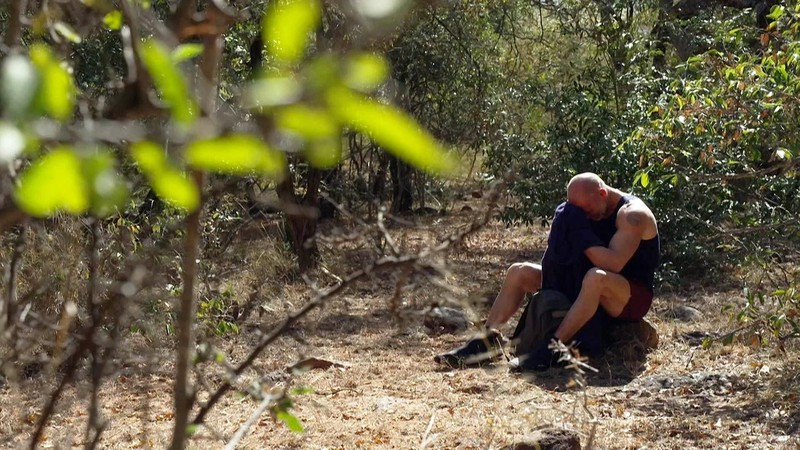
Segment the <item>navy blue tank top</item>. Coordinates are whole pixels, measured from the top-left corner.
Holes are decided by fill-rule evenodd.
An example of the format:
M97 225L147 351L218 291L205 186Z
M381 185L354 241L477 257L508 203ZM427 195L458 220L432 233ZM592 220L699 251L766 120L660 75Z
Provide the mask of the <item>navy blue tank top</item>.
M641 241L636 251L628 262L622 269L620 274L631 280L635 280L644 283L652 293L654 289L654 279L655 271L659 264L660 254L660 237L658 233L656 236L651 239ZM592 222L592 229L603 242L606 247L609 244L611 239L617 230L616 225L617 214L622 207L638 197L631 195L623 195L612 214L608 217L601 220Z

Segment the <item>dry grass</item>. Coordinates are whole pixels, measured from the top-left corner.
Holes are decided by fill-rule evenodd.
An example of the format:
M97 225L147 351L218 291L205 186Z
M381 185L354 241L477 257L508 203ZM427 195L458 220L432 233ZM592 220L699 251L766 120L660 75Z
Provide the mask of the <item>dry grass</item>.
M412 279L395 314L388 305L395 292L392 276L358 284L293 327L246 374L247 380L270 380L277 386L309 386L313 393L296 396L294 412L306 429L299 435L265 413L240 443L240 448L257 449L446 448L471 449L500 448L518 441L534 429L548 425L571 427L581 433L584 445L596 420L595 446L608 449L743 448L800 449L800 385L798 348L782 355L772 348L755 347L742 342L704 348L686 337L692 332L725 332L733 327L721 307L742 301L738 292L712 292L696 288L659 295L650 317L660 331L661 345L656 351L638 359L613 350L603 359L591 361L600 373L589 376L586 390L565 389L571 373L560 369L536 376L510 375L504 363L481 369L447 370L432 363L433 355L459 344L468 335L434 335L422 326L418 311L459 298L469 299L476 317L484 316L508 263L541 258L546 230L537 227L506 228L494 222L450 256L452 271L446 283L458 288L455 295L421 278ZM172 425L172 367L170 347L133 333L122 344L126 358L123 368L106 380L102 391L103 415L110 420L101 448L163 448L168 444ZM241 360L258 338L258 328L276 322L311 298L312 292L273 257L275 242L267 239L238 243L206 273L218 271L210 289L230 289L237 301L246 301L250 288L263 277L263 309L239 335L213 339L233 364ZM49 375L0 388L0 447L20 448L31 434L39 411L55 386ZM88 383L71 385L46 431L42 447L63 448L83 445ZM256 409L258 403L246 397L229 394L208 416L207 424L192 438L190 448L221 448ZM311 277L324 286L368 261L376 252L369 242L349 242L340 250L323 252L324 265L333 276L321 271ZM446 235L465 222L466 215L426 218L418 229L397 226L391 230L399 246L411 251ZM284 368L306 355L342 362L346 366L291 375ZM691 305L704 313L700 321L686 323L670 318L669 310L678 305ZM220 384L219 370L206 363L203 380L210 388Z

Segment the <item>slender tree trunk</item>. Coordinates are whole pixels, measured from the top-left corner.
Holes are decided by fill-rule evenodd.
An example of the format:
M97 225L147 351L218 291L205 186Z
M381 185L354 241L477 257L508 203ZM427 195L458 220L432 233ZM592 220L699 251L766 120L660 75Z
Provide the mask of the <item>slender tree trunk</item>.
M9 7L9 17L4 40L5 46L12 50L17 48L20 46L21 34L22 29L21 24L22 15L26 8L27 4L27 0L11 0Z
M200 218L202 207L198 207L195 211L189 214L186 220L186 233L182 266L182 283L183 287L177 317L178 334L175 389L174 393L175 413L175 426L172 440L171 449L180 450L184 448L187 434L188 419L192 404L192 394L189 379L189 375L194 344L193 326L195 314L194 296L197 274L197 259L199 254L200 230ZM205 178L204 174L200 172L194 172L194 181L200 190L204 184Z
M412 178L414 170L411 166L395 157L391 155L390 160L390 170L392 185L392 201L391 212L398 214L407 213L411 211L413 203L413 187Z

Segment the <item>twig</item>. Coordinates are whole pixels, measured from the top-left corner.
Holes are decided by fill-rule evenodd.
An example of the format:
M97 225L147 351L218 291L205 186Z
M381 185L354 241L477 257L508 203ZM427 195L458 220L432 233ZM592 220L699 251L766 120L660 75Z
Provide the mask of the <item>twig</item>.
M420 444L420 449L423 450L436 439L437 435L431 436L430 435L435 419L435 410L432 414L422 440Z
M185 446L189 413L191 409L194 397L189 391L189 372L194 345L193 328L195 313L194 307L195 287L197 275L197 260L201 230L200 217L202 209L202 204L193 212L189 214L186 220L186 235L182 265L182 279L183 289L181 294L177 320L178 338L175 389L174 393L175 421L171 446L172 450L182 450ZM206 178L202 172L195 171L193 175L196 186L202 190Z
M84 340L81 344L68 359L70 362L64 370L64 375L55 391L51 395L49 400L42 412L37 423L36 429L33 434L30 441L30 449L34 450L42 437L44 429L55 409L55 407L66 385L72 380L77 369L76 365L88 348L88 341Z
M267 409L276 398L276 397L270 395L266 395L256 409L247 420L237 431L225 447L225 450L234 450L239 441L244 437L252 426L258 421L260 417Z

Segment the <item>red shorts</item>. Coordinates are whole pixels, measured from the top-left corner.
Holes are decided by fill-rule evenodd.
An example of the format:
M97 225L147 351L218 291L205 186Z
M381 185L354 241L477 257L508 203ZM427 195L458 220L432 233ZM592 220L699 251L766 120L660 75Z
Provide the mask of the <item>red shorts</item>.
M649 310L652 304L653 294L647 285L637 280L628 280L631 291L631 296L627 304L617 318L621 320L636 321L641 320Z

